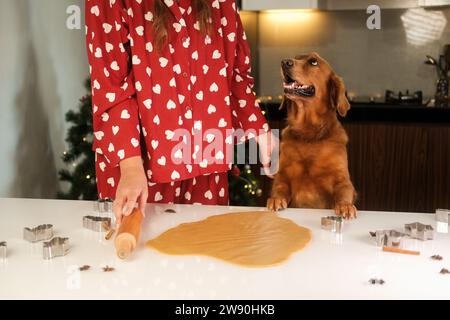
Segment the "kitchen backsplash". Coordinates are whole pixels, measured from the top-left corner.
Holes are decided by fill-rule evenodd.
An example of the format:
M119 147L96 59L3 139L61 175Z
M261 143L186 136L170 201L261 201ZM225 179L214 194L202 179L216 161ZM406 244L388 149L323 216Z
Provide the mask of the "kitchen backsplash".
M252 49L253 63L257 80L257 94L264 96L276 96L281 93L280 64L281 59L305 52L315 51L328 60L338 74L344 78L349 93L357 98L379 97L384 98L385 90L403 91L407 89L411 91L422 90L424 97L434 97L437 77L435 69L424 64L426 55L439 56L444 45L450 42L450 7L436 11L425 11L421 14L417 15L402 9L383 10L381 14L381 30L369 30L366 26L367 15L365 11L310 11L252 12L242 12L242 17ZM440 19L428 14L439 12ZM435 31L445 28L438 38Z

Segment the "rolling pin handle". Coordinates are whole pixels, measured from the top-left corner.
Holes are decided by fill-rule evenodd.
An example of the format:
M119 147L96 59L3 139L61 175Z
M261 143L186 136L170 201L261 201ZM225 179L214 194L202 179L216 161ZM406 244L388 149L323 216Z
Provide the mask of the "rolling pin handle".
M131 241L126 241L124 238L124 241L121 241L117 243L117 249L116 247L118 257L121 259L126 259L130 256L133 249L133 245L132 245Z

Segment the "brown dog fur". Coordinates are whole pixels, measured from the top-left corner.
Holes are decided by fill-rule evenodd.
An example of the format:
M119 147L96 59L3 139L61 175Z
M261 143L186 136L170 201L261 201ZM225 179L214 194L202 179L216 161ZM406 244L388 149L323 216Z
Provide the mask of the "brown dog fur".
M271 196L267 203L268 208L275 211L288 207L313 208L334 208L336 213L347 218L356 218L356 209L354 205L356 194L349 175L346 145L348 141L347 134L337 118L336 111L343 117L351 107L345 95L345 86L342 79L336 75L328 63L316 53L297 56L292 61L293 65L289 67L282 67L282 75L285 80L287 75L298 83L314 86L315 92L314 96L308 97L287 92L280 108L288 108L287 127L282 131L280 162L280 168L274 180Z

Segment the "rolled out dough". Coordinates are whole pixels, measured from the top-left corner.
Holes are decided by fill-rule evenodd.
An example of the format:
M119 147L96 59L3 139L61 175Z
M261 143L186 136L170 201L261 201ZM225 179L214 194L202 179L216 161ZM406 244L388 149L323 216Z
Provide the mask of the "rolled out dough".
M291 254L304 248L311 239L311 233L309 229L299 226L290 220L281 218L276 213L256 211L258 212L239 212L213 216L201 221L182 224L165 232L156 238L147 242L147 246L163 253L174 255L202 255L214 257L232 263L248 267L266 267L281 263L288 259Z

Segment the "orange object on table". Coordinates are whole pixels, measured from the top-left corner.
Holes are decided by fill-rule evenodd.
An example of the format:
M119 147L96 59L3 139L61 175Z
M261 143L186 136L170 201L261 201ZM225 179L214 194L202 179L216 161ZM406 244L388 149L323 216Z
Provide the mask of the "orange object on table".
M420 252L418 251L414 251L402 249L390 247L383 246L383 251L388 252L398 253L402 254L419 255L420 255Z
M115 246L117 255L120 259L124 259L128 258L136 247L139 240L143 215L139 209L135 208L132 213L128 216L124 216L120 225L118 233L115 240Z

